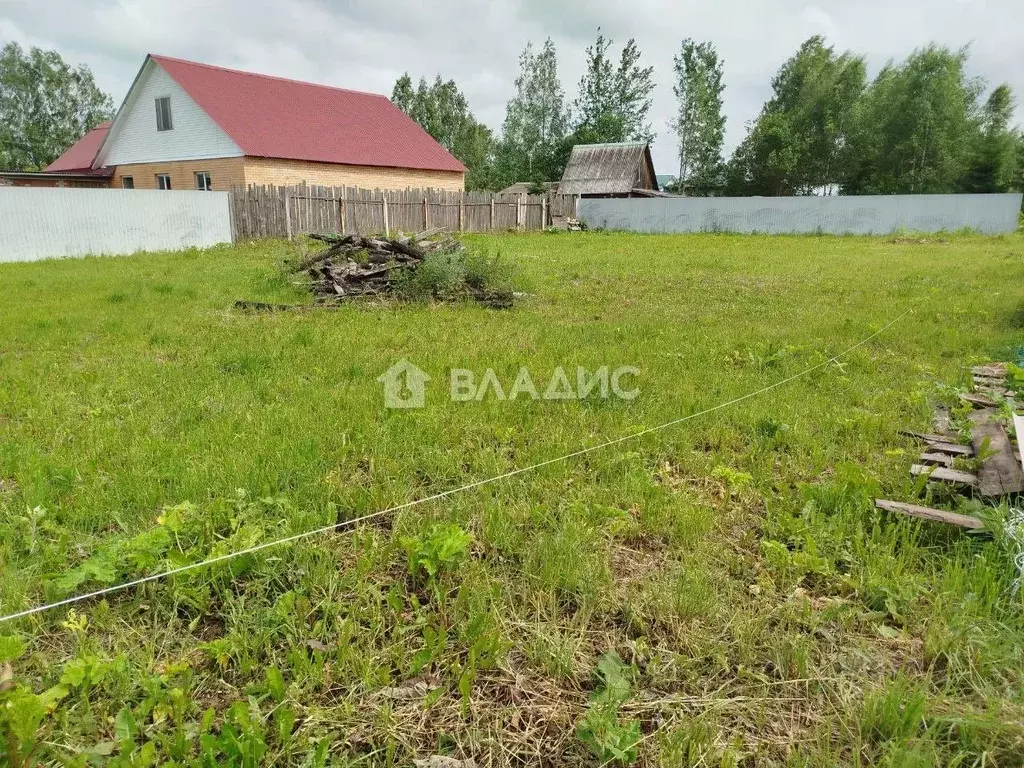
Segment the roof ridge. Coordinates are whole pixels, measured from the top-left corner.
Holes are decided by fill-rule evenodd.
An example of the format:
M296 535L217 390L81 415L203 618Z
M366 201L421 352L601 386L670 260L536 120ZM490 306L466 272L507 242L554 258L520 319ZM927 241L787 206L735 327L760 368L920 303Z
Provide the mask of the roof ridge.
M166 55L149 53L149 55L155 62L167 61L219 71L259 78L336 91L380 98L391 101L383 94L302 80L216 65Z
M625 141L621 142L604 142L574 145L574 147L587 148L625 147L640 147L645 146L650 142L640 141Z

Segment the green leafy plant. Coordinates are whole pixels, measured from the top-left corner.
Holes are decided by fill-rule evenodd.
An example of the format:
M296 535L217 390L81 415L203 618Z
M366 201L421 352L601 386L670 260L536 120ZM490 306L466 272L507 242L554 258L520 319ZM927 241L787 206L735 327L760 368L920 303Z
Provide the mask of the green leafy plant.
M577 736L602 763L615 762L622 764L632 764L638 759L637 747L642 739L639 721L634 719L624 720L620 714L621 705L630 698L635 669L624 662L614 651L609 651L599 660L596 673L599 682L597 688L590 698L589 709L577 728Z
M0 640L0 741L0 755L7 759L1 764L19 768L26 768L35 764L34 757L40 746L37 737L37 732L47 713L48 706L56 702L53 695L37 695L15 681L11 662L24 654L26 648L20 638L13 636L2 636Z
M425 578L431 584L440 572L452 569L467 556L472 537L457 524L434 524L424 535L402 538L402 544L408 555L408 568L410 575L417 579Z
M268 750L267 735L262 716L256 702L251 699L247 701L238 701L229 708L219 734L215 736L209 733L215 712L211 709L203 716L203 735L200 740L206 764L213 765L229 764L246 768L256 768L263 764L263 759Z

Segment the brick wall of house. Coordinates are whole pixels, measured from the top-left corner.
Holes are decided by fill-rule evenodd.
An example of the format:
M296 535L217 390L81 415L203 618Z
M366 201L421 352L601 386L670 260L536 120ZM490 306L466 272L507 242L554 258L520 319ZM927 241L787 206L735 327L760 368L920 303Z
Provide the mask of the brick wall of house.
M354 186L366 189L387 189L432 188L456 191L464 190L464 173L456 172L330 164L267 158L245 157L245 184L292 185L304 182L314 185L331 186Z
M196 190L196 172L210 172L213 189L217 191L229 191L232 185L245 184L244 165L244 157L207 160L194 160L120 165L116 167L111 187L121 188L123 176L131 176L134 180L134 189L157 189L157 174L166 173L171 176L171 190Z
M0 186L56 188L104 188L109 186L109 179L101 177L96 179L65 179L55 178L51 179L41 178L29 179L5 178L0 175Z
M433 188L460 191L464 189L464 174L454 172L344 165L264 158L246 157L120 165L116 167L111 186L117 188L122 187L122 177L131 176L134 180L135 189L157 189L157 174L166 173L171 175L171 190L196 190L195 173L204 171L210 173L214 191L226 191L235 185L263 184L283 186L301 183L328 186L354 186L366 189L378 189Z

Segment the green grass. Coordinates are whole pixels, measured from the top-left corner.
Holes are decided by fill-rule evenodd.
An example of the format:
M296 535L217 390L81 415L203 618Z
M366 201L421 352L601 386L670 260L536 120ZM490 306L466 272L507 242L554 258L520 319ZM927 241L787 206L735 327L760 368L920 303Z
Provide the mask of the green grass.
M920 491L908 474L918 448L897 435L900 428L928 429L934 404L954 402L972 364L1011 357L1024 340L1024 238L956 236L915 241L873 238L584 234L469 237L470 246L514 263L523 297L510 312L470 304L347 306L336 311L248 314L231 309L236 298L295 304L309 299L281 265L293 246L272 242L195 252L1 266L0 316L0 614L397 505L684 416L798 373L863 339L909 308L915 312L841 361L754 399L641 439L397 513L351 530L264 552L0 627L0 661L13 664L0 722L14 752L44 764L179 765L406 765L435 753L474 758L478 765L600 765L608 760L649 765L1022 765L1024 752L1024 593L1013 594L1014 565L1002 541L878 513L873 495L910 501ZM506 388L523 365L545 383L555 368L637 366L635 400L449 402L447 370L494 368ZM378 376L403 357L433 376L423 411L385 411ZM925 504L950 501L926 488Z

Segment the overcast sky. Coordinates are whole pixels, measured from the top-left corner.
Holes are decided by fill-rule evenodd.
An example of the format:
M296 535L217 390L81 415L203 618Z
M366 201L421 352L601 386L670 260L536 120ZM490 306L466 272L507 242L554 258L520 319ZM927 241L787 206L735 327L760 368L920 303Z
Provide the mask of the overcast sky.
M652 116L655 131L654 158L658 173L672 173L678 163L667 123L675 108L671 87L672 59L683 37L713 41L725 62L727 147L733 148L770 93L770 77L807 36L822 34L837 48L866 54L871 77L888 59L900 59L931 40L955 48L972 43L971 72L993 83L1009 82L1017 94L1024 94L1024 3L1020 0L820 0L816 4L794 0L716 0L694 3L681 0L424 0L417 2L387 0L0 0L0 40L57 49L69 62L89 64L101 86L120 104L146 53L158 53L220 65L387 94L401 73L454 78L467 96L476 117L495 129L500 128L524 43L552 37L558 49L560 73L569 99L574 98L587 46L594 41L598 25L618 45L635 36L647 63L654 66L657 88Z

